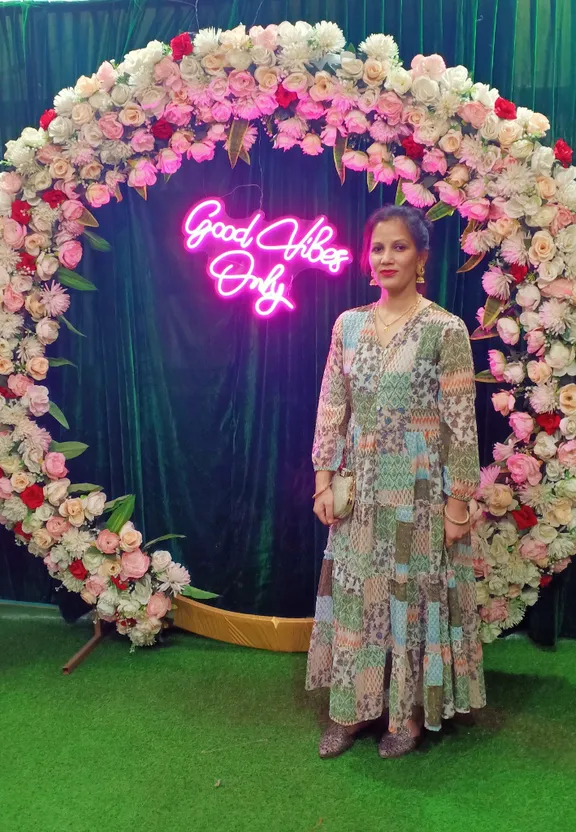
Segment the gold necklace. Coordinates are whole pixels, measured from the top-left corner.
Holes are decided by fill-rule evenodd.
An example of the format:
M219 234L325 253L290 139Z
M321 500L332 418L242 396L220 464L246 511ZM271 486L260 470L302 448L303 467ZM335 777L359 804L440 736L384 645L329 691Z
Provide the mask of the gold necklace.
M408 314L413 313L417 308L421 302L423 296L419 295L418 299L410 308L387 324L383 321L380 310L381 309L380 304L376 304L377 313L385 333L389 330L392 325Z

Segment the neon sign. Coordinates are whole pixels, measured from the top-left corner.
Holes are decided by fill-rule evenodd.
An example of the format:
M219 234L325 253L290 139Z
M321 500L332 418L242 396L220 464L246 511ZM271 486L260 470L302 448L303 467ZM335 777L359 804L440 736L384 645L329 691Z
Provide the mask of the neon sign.
M336 238L336 230L323 215L312 221L306 221L292 217L284 217L267 225L263 211L257 211L245 225L226 216L224 204L218 197L201 201L189 210L182 225L187 251L194 251L202 247L209 248L212 257L207 264L208 273L215 280L218 293L224 297L235 296L245 289L256 292L258 296L254 304L255 313L263 317L270 316L279 306L293 311L295 305L287 296L295 274L307 268L317 268L336 276L352 258L349 250L328 245ZM222 252L213 256L216 251L223 248Z

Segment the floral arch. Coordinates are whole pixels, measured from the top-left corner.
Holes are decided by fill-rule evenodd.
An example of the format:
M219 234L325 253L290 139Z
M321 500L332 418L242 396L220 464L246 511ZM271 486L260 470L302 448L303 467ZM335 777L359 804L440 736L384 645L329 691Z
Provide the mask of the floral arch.
M96 73L59 92L36 128L26 127L18 139L8 142L0 185L0 520L34 556L42 557L51 575L80 595L136 645L153 644L176 593L213 597L189 587L189 573L156 545L164 538L144 544L133 524L134 496L109 501L98 485L72 483L66 463L88 447L78 442L57 443L35 420L47 413L68 427L44 382L49 369L69 362L49 355L62 325L76 331L65 315L70 303L69 289L84 291L97 288L75 271L82 258L83 242L101 250L107 244L91 230L98 225L92 211L120 196L124 184L143 196L161 173L174 174L185 156L201 163L212 159L222 143L232 164L247 162L260 124L278 149L298 148L312 156L331 149L341 182L348 171L365 171L368 189L397 182L397 200L427 209L433 221L456 212L469 221L460 241L469 258L460 273L488 260L482 283L488 296L471 339L499 337L510 350L490 350L490 369L478 373L477 380L499 384L492 403L511 423L508 442L494 446L494 463L484 469L475 506L475 567L484 641L518 622L554 573L562 570L576 552L576 385L570 381L576 370L576 175L571 148L561 139L552 148L541 143L550 127L547 117L503 99L496 90L472 80L465 66L447 67L440 55L416 56L408 70L402 66L392 36L372 34L355 50L335 24L324 21L313 26L303 22L222 31L211 29L177 36L168 45L155 41L126 55L122 63L104 62Z

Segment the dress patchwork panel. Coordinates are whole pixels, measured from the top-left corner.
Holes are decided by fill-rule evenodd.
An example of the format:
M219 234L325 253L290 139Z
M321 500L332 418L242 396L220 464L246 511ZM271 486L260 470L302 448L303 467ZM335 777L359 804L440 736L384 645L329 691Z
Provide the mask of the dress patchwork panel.
M473 496L479 481L474 372L468 334L463 321L434 304L422 308L384 348L375 329L375 305L346 312L336 320L321 389L313 451L314 470L337 470L343 460L355 472L358 489L353 514L330 528L320 581L306 677L306 688L330 687L330 718L343 725L378 718L387 707L392 731L401 727L417 707L422 707L427 728L438 731L441 720L486 704L472 553L469 535L447 549L444 544L444 505L448 495L467 501Z

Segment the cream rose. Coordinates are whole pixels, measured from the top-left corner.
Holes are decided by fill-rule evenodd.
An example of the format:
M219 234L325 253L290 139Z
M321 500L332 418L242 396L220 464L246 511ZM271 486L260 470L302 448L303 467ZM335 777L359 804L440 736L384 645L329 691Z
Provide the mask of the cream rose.
M46 309L42 301L42 298L39 292L33 292L26 296L25 307L28 312L35 321L39 321L46 316Z
M85 516L82 501L80 498L68 498L59 507L59 512L61 516L68 520L74 527L80 527L85 521Z
M36 326L36 334L41 344L48 345L53 343L57 340L60 326L58 322L46 317L41 319Z
M570 500L566 499L559 499L551 506L549 510L544 513L543 518L545 522L552 526L557 527L562 525L566 525L570 522L572 514L572 504Z
M560 429L562 433L567 439L571 440L576 438L576 415L568 416L563 418L560 423ZM576 489L576 479L573 480Z
M0 375L10 375L14 370L14 366L12 360L4 356L0 356Z
M532 113L527 122L526 127L527 132L540 138L546 134L550 128L550 123L547 117L539 113Z
M278 74L276 69L274 68L263 66L256 69L254 75L256 81L263 92L274 93L278 86Z
M387 64L373 58L368 58L364 64L363 81L369 86L379 86L384 80L388 69Z
M494 112L489 112L486 117L480 129L480 133L481 137L488 141L496 141L500 132L502 121Z
M18 471L11 475L10 480L13 490L18 493L22 493L32 482L30 478L26 472L22 471Z
M548 176L536 176L536 191L541 198L545 200L549 200L553 198L556 192L556 184L554 179Z
M124 525L120 531L120 548L125 552L130 552L139 548L142 542L142 535L134 527L133 523L129 522Z
M44 486L43 490L45 499L53 506L58 507L66 499L68 488L71 484L71 482L67 477Z
M89 77L82 75L78 80L75 86L74 91L77 96L84 98L88 98L100 89L100 83L95 73L91 77Z
M571 383L561 387L559 395L559 405L560 409L565 416L571 416L576 415L576 384Z
M71 112L71 119L78 128L92 121L94 117L94 110L89 102L81 102L74 105Z
M46 528L40 528L33 532L32 538L37 546L42 549L47 549L51 547L54 542L54 540Z
M74 170L67 160L62 157L55 157L51 163L49 168L51 176L56 179L61 179L66 180L72 178L74 175Z
M498 140L501 146L505 147L509 147L516 141L522 137L523 129L516 121L506 120L502 124L498 133Z
M514 497L510 487L503 484L495 484L485 489L487 501L490 513L496 516L504 516L511 508L514 502Z
M210 53L202 58L201 63L202 66L207 73L212 75L219 73L223 70L226 63L226 57L225 52L220 51Z
M556 252L556 247L553 239L550 233L545 230L540 230L534 234L530 248L528 253L531 261L535 263L539 263L552 260Z
M534 446L534 453L541 459L546 461L552 459L556 456L557 448L554 438L542 431L537 436Z
M298 93L305 91L313 79L307 73L301 72L293 72L283 80L283 86L287 91Z
M546 362L553 370L555 375L563 375L569 364L573 363L575 356L575 351L574 347L570 347L557 339L552 344L549 350L544 357Z
M451 129L441 137L439 141L440 148L446 153L455 154L460 148L463 137L461 131L455 129Z
M133 102L126 105L119 113L119 119L122 124L126 126L139 127L145 122L146 116L139 104Z
M80 176L82 179L99 180L103 167L100 163L96 161L92 161L81 168L80 172Z
M532 529L530 533L531 537L536 540L547 545L551 544L556 538L558 533L554 527L544 523L540 523Z
M356 58L350 53L343 52L341 58L341 70L346 76L355 80L362 78L364 71L364 62L361 60Z
M468 167L463 164L457 164L449 172L449 174L445 180L455 188L461 188L469 181L470 175Z
M114 86L110 94L111 98L115 105L121 107L132 98L132 90L127 84L119 84Z

